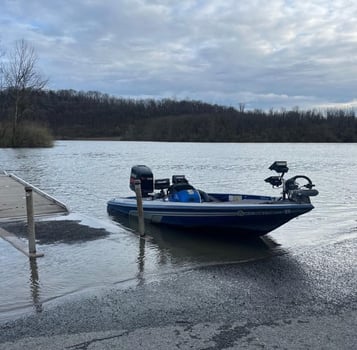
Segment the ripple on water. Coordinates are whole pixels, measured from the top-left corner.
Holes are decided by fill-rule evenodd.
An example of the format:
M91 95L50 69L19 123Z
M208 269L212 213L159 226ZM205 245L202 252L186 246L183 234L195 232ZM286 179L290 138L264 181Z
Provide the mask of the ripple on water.
M104 236L72 241L58 240L38 244L38 250L45 253L45 257L37 260L36 266L31 266L27 258L4 241L0 240L0 278L1 282L0 305L0 317L14 310L22 310L28 307L40 313L46 301L80 291L111 285L119 285L125 281L139 282L175 271L204 265L246 261L268 257L311 245L326 244L356 235L357 167L350 159L357 159L357 144L336 145L330 144L220 144L125 142L59 141L53 149L34 149L0 150L0 164L3 169L14 172L25 180L46 191L68 205L72 211L86 215L113 227ZM151 167L156 178L169 177L173 174L185 174L192 183L207 191L215 191L272 195L279 195L280 190L273 190L262 180L273 174L267 169L274 160L287 160L290 167L288 175L304 174L310 176L321 194L313 199L315 210L274 231L263 241L249 242L186 234L170 230L166 231L156 227L148 227L147 240L142 240L133 232L108 218L106 211L106 202L112 197L131 194L128 184L131 165L145 164Z

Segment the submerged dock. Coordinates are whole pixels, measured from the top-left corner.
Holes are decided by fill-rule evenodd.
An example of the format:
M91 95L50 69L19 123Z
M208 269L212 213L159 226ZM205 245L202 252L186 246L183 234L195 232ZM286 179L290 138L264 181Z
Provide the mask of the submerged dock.
M13 174L2 173L4 174L0 174L0 222L9 221L26 218L26 200L25 187L28 186L33 189L33 195L34 211L35 217L56 214L67 214L69 211L65 204L64 204L32 185Z
M52 215L64 215L70 213L66 205L15 175L5 173L0 173L0 224L15 221L25 221L27 218L26 195L25 189L31 188L33 203L33 213L35 218L39 218ZM17 249L26 255L32 257L28 250L27 244L12 233L0 227L0 236L11 244ZM37 254L36 256L41 256L41 254Z

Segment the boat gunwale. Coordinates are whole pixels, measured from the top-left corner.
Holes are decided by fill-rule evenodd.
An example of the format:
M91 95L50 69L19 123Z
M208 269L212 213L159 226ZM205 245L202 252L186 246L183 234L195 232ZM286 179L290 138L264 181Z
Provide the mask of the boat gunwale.
M183 211L184 210L188 210L208 212L214 210L218 210L222 212L228 211L245 210L262 210L283 209L311 208L315 207L310 203L298 203L287 200L282 200L280 201L276 200L271 202L263 201L260 203L249 203L244 200L240 201L214 202L203 202L199 203L189 202L174 202L154 200L144 200L143 202L144 210L165 210L169 212L177 210ZM106 205L109 205L126 208L132 208L136 209L137 206L136 197L118 197L110 200Z

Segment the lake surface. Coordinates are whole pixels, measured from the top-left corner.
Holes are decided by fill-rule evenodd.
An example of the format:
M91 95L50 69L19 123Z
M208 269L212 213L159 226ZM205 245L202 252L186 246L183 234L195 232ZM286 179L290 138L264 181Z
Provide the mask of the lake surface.
M95 240L39 244L38 250L45 253L44 257L31 264L27 258L4 241L0 239L0 319L29 307L39 312L45 307L46 302L81 291L88 291L105 286L119 287L154 279L170 272L205 265L246 261L264 258L277 254L292 254L296 251L334 242L357 236L357 150L357 144L238 144L131 142L107 141L58 141L53 149L0 149L0 169L12 172L67 204L72 212L86 218L89 225L106 226L110 234ZM270 195L280 195L280 189L272 189L263 179L274 174L267 168L276 160L286 160L290 169L286 177L299 174L309 176L320 192L319 196L311 198L316 208L311 212L292 221L269 234L265 239L254 242L221 239L181 233L174 230L163 230L149 225L146 240L140 240L135 232L111 220L106 213L106 202L115 196L132 194L129 188L130 169L135 164L145 164L151 168L156 178L170 177L174 174L184 174L193 185L206 191L215 191Z

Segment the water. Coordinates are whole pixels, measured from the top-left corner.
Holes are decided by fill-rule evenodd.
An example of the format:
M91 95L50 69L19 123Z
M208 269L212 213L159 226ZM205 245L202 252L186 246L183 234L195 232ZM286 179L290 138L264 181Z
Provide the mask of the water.
M40 313L46 306L46 302L84 290L88 291L105 286L124 286L158 278L164 274L183 269L189 269L197 266L258 259L281 253L292 254L296 251L357 236L357 176L357 164L351 160L357 159L357 144L223 144L130 142L106 141L58 141L53 149L0 149L0 168L14 173L70 206L72 212L85 215L89 224L105 225L111 234L96 240L42 244L37 248L46 255L34 264L3 240L0 240L0 319L30 307ZM156 178L169 177L173 174L185 174L192 184L206 191L223 191L268 195L279 195L281 190L275 190L262 180L273 174L267 169L274 160L287 160L290 170L287 175L303 174L311 177L320 193L318 197L312 198L315 209L302 217L292 221L268 235L266 239L253 242L245 242L184 234L173 230L163 230L154 226L147 226L147 240L140 240L137 234L108 218L106 211L106 200L119 195L132 195L128 185L131 165L144 164L150 166Z

